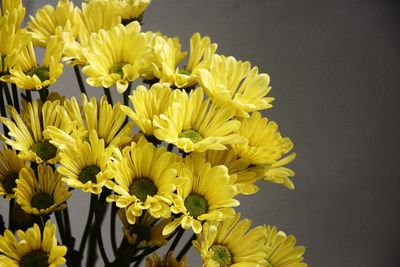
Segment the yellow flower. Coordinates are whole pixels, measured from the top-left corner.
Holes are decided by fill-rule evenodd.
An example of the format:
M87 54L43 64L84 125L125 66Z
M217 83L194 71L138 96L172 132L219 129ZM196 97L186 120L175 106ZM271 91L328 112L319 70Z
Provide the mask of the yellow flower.
M235 112L234 108L228 106L218 107L207 100L203 100L203 90L199 88L191 91L189 95L184 91L177 90L173 91L173 101L166 113L154 118L153 122L155 127L154 134L158 139L171 143L187 153L192 151L203 152L209 149L214 150L224 150L228 144L235 144L245 142L245 138L233 133L240 128L240 121L233 119Z
M156 254L158 253L153 253L152 258L148 257L146 257L146 267L188 267L189 265L187 261L186 257L184 257L178 262L174 256L172 251L169 251L162 259Z
M116 84L118 93L122 94L128 87L129 83L133 81L139 77L139 72L142 66L143 56L146 51L146 40L144 34L140 32L140 26L137 22L133 22L125 27L121 25L115 27L108 31L100 30L99 33L91 36L90 46L83 51L88 61L88 65L81 70L88 76L87 83L95 87L102 87L108 88Z
M19 29L21 25L25 15L26 10L23 6L22 4L22 0L2 0L2 2L0 12L0 28L5 24L14 25L15 29Z
M217 48L217 44L211 42L210 38L206 36L202 38L198 32L192 35L190 42L190 55L186 66L183 68L176 67L181 58L176 56L182 54L176 49L180 49L180 45L178 48L171 38L166 39L161 37L157 37L153 48L158 64L154 65L155 69L154 72L156 77L162 82L167 82L178 88L190 88L196 85L197 83L195 79L197 77L199 69L205 68L207 69L210 65L210 60Z
M172 100L171 94L172 90L168 85L164 84L156 83L149 89L143 86L138 86L129 97L133 107L133 111L129 106L121 106L121 110L128 116L132 119L135 124L144 135L148 136L152 136L154 131L153 120L154 116L160 115L166 111L170 104Z
M240 213L235 216L226 220L221 223L210 223L206 222L203 227L203 231L197 236L197 240L193 241L193 244L200 254L204 262L203 266L218 266L222 267L235 266L239 267L254 266L265 266L266 262L266 250L265 246L266 236L264 228L260 226L249 230L251 223L249 219L240 220Z
M23 102L24 108L20 115L13 107L8 106L9 113L12 120L4 117L0 117L0 121L8 127L10 139L2 134L1 136L6 143L19 152L18 157L22 159L38 163L43 163L54 164L58 162L58 152L56 147L50 143L48 139L43 135L43 132L47 127L52 126L62 129L66 132L71 132L73 125L67 116L65 109L59 105L59 101L46 101L43 105L39 100L35 100L29 103Z
M23 49L19 55L15 66L10 71L10 76L7 80L16 84L19 88L27 90L40 90L54 84L58 78L62 75L63 69L63 64L60 63L63 47L63 41L58 41L56 37L52 37L47 44L42 66L37 64L32 42L29 43L27 47Z
M296 246L296 238L293 236L287 236L283 231L277 231L276 227L264 226L265 231L267 235L267 239L265 243L267 250L267 254L265 258L267 261L266 267L307 267L308 265L303 262L303 255L305 251L305 248L301 246Z
M233 57L226 57L218 55L213 55L211 62L211 68L206 70L206 68L198 70L198 81L210 98L216 99L222 103L229 103L237 109L237 115L241 117L249 117L248 112L259 110L267 109L272 107L271 102L275 99L271 97L265 97L271 89L269 85L269 76L266 74L259 74L257 66L252 68L249 62L238 61Z
M143 248L151 246L163 246L168 242L166 238L168 236L162 236L162 231L166 224L170 222L170 219L164 219L160 221L147 213L144 213L134 224L130 224L127 219L125 210L121 209L117 212L120 218L123 225L122 231L124 235L128 242L138 248Z
M18 238L16 238L10 230L5 230L4 235L0 235L0 261L3 266L20 266L35 267L50 266L52 267L59 266L66 263L66 259L64 257L67 251L67 247L57 245L56 232L56 226L49 221L47 221L42 234L38 225L36 224L31 228L24 232L20 230L17 231Z
M17 202L26 213L37 215L49 214L55 211L65 209L66 207L66 201L70 196L71 194L61 180L61 176L57 171L53 171L52 167L48 165L40 165L38 167L38 177L36 177L33 169L29 167L26 167L22 169L16 182L17 186L15 190L15 197Z
M63 175L62 180L69 186L73 188L80 188L84 192L89 192L95 194L100 194L104 185L105 185L106 180L111 179L113 174L109 171L108 162L114 147L112 146L105 148L105 143L103 139L99 139L95 130L91 130L88 137L88 141L82 140L77 140L73 145L65 147L60 154L60 165L57 169L58 172Z
M166 235L171 233L180 225L185 229L192 228L194 232L198 234L202 231L202 222L207 221L222 221L236 213L232 207L238 206L239 202L233 198L236 194L236 189L226 167L222 165L212 167L210 163L206 162L204 157L200 154L192 154L185 158L185 166L181 171L179 175L183 182L178 185L177 194L174 198L173 204L171 207L171 211L176 214L176 219L167 225L164 229L163 234Z
M150 215L156 218L166 218L170 217L170 210L169 205L172 199L172 194L176 188L177 180L177 174L181 167L180 157L173 153L167 152L165 147L156 148L142 137L137 144L132 142L131 146L125 147L122 152L116 151L116 156L110 164L115 182L107 181L107 187L113 190L115 193L107 198L107 202L115 202L119 208L126 208L126 217L130 224L135 224L137 217L141 216L143 211L147 211Z
M58 3L56 8L50 5L46 5L42 8L37 11L35 17L31 16L29 21L27 27L32 33L33 43L38 46L45 47L49 41L52 36L56 36L61 39L63 31L72 32L71 18L73 14L74 4L68 0L60 0ZM73 35L77 35L77 28L76 26Z
M22 168L28 165L28 163L18 158L16 153L11 149L10 149L5 145L3 145L3 150L0 150L0 196L4 196L8 200L14 198L14 189L16 186L16 179L18 179L19 173Z

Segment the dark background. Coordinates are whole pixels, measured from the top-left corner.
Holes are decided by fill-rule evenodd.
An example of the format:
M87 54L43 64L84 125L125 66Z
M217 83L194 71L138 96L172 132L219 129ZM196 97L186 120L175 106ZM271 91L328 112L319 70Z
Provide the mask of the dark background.
M279 123L281 133L292 138L298 157L291 166L296 172L294 192L273 184L260 183L261 190L258 194L240 198L241 204L238 210L245 216L253 220L254 225L271 224L288 233L296 236L300 245L306 246L305 261L311 266L397 266L400 259L398 241L400 237L399 198L399 111L398 103L400 78L399 6L393 1L282 1L203 0L199 1L177 0L161 1L154 0L144 15L144 30L160 31L171 36L179 36L184 47L188 49L189 38L196 31L209 36L219 45L218 53L249 61L271 76L272 90L269 94L276 98L273 109L264 114ZM73 195L70 203L74 229L77 236L81 234L89 200L86 194ZM54 87L68 96L77 95L79 91L70 68L66 66L64 78ZM24 0L30 14L45 3L55 5L58 1L32 1ZM193 249L190 258L191 265L200 265L199 259ZM91 89L89 95L100 95L101 90ZM1 210L6 214L6 207L2 203Z

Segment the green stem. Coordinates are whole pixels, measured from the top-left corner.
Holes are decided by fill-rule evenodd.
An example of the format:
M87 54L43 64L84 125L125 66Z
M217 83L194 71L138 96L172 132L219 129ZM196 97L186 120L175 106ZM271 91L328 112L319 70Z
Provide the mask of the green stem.
M49 94L49 90L46 88L44 88L40 90L39 91L40 100L42 101L43 104L46 101Z
M110 91L110 89L108 88L103 87L104 93L106 95L108 103L112 105L113 103L112 97Z
M18 89L16 85L17 84L12 83L11 85L12 89L13 99L14 106L18 113L20 111L19 106L19 102Z
M75 75L77 79L78 84L80 89L80 92L85 94L86 95L87 95L86 91L82 78L78 65L75 65L74 68Z

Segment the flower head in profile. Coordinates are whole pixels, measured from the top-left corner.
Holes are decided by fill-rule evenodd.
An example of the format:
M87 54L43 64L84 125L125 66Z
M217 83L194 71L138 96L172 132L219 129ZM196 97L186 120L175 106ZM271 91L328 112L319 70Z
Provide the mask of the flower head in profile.
M227 106L219 107L207 100L203 100L204 95L201 88L194 89L189 94L184 91L177 90L173 91L173 101L167 111L154 119L153 123L155 127L154 134L158 139L174 144L180 149L187 153L194 151L199 152L203 152L209 149L214 150L223 150L227 148L226 145L246 142L245 138L233 133L240 128L240 122L234 119L235 112L234 108Z
M209 69L205 68L198 70L198 83L202 86L209 97L213 99L217 99L220 103L229 103L237 109L237 116L244 117L249 117L248 113L259 110L267 109L272 107L271 103L275 98L265 97L271 89L269 83L270 77L266 74L259 74L257 67L251 68L250 62L237 61L234 57L226 57L218 55L213 55L211 62L211 66Z
M1 151L0 149L0 196L4 196L8 200L14 198L14 190L16 187L16 180L18 179L21 169L28 165L28 163L22 159L18 158L16 152L9 148L4 144Z
M60 246L57 244L56 233L56 226L49 221L47 221L42 233L37 223L26 231L17 230L17 237L9 230L4 231L4 235L0 235L0 261L3 266L44 267L49 266L60 266L66 263L65 256L68 249L64 246Z
M177 194L171 207L171 211L176 214L175 219L164 228L163 234L171 234L176 228L180 226L184 229L192 228L195 233L200 233L202 229L202 223L205 221L222 221L229 217L232 217L235 213L233 207L238 206L239 202L233 198L236 194L236 189L226 167L222 165L212 167L210 163L206 162L204 157L200 154L192 154L185 158L185 166L181 171L179 176L182 181L177 188Z
M276 227L268 226L263 226L267 236L265 244L267 253L265 258L267 261L266 267L307 267L308 265L303 262L303 255L305 251L305 248L301 246L296 246L296 239L293 235L287 236L283 231L278 231Z
M137 144L132 142L131 146L127 146L119 154L117 150L116 155L114 159L110 164L115 182L111 181L107 181L107 187L113 190L115 193L107 198L107 202L115 202L119 208L126 208L126 215L127 219L130 224L135 224L137 218L147 211L150 215L156 218L169 218L171 215L169 205L172 201L172 194L175 190L177 185L177 175L181 167L180 157L173 153L166 151L165 147L156 148L142 137Z
M139 77L139 72L142 66L143 56L146 51L146 40L144 34L140 32L140 26L138 22L133 22L126 26L119 25L107 31L102 30L97 34L91 35L90 44L88 48L84 49L84 53L89 63L82 70L84 74L88 76L87 83L95 87L103 87L108 88L116 84L117 90L120 94L127 90L129 83L133 81Z
M32 168L28 167L23 168L20 173L19 178L16 182L17 186L15 192L16 201L26 213L37 215L49 214L55 211L66 208L66 201L70 196L71 194L65 186L61 179L61 175L57 171L53 171L52 166L39 164L38 167L38 174L37 176Z
M152 257L150 257L150 256L146 258L146 267L188 267L189 265L185 256L180 260L178 261L174 256L172 251L169 251L168 253L161 258L156 254L158 253L153 253Z
M265 245L266 239L266 234L264 228L260 226L249 230L251 225L251 221L247 219L240 220L240 214L236 214L235 216L227 219L221 223L215 222L206 222L203 227L203 231L197 235L197 240L193 241L194 246L200 254L204 262L203 266L218 266L222 267L235 266L265 266L266 262L266 249Z

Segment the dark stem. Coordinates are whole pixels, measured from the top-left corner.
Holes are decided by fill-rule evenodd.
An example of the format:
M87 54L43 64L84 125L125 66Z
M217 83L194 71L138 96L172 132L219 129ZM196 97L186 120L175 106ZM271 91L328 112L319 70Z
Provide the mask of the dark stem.
M104 93L106 95L108 103L112 105L113 103L112 97L110 91L110 89L108 88L103 87Z
M79 83L80 92L85 94L86 95L87 95L86 91L82 78L78 65L75 65L74 68L75 75L77 79L78 85Z
M12 83L11 86L12 87L13 101L14 106L18 113L20 111L19 106L19 104L18 89L16 85L17 84Z
M9 218L8 224L9 228L11 228L10 226L12 222L11 223L12 212L14 208L15 204L15 199L11 199L9 203L9 215L8 220Z
M167 147L167 150L171 152L173 149L173 144L171 143L169 143Z
M57 226L58 226L59 232L61 238L62 244L67 246L69 248L67 243L66 241L65 234L65 230L63 222L62 214L61 211L55 211L54 213L56 218Z
M95 194L92 194L91 196L89 212L88 215L87 220L80 244L79 249L79 253L82 257L84 251L87 239L90 231L90 227L93 220L94 212L95 208L95 204L97 197Z
M3 91L4 89L2 81L0 84L0 112L2 117L6 117L6 112L4 100L3 95ZM8 129L3 123L3 130L5 135L9 134L8 133Z
M129 96L131 93L132 86L132 82L130 82L127 89L123 94L123 99L124 105L129 106Z
M6 97L7 103L8 105L13 106L13 104L11 96L7 83L3 82L1 82L3 85L3 89Z
M177 261L179 262L185 254L189 251L192 246L192 241L196 239L196 234L193 234L189 240L187 242L180 252L177 257Z
M32 98L31 91L29 90L25 90L26 96L26 101L31 102L32 102Z
M110 263L109 262L104 246L102 238L102 233L101 229L102 221L104 218L104 214L102 210L103 203L100 203L98 200L96 204L96 206L97 206L95 210L95 227L97 234L97 241L101 256L103 260L103 261L106 265Z
M74 247L74 241L71 233L71 229L69 216L68 205L63 211L63 216L65 228L66 239L70 247Z
M116 238L116 218L118 210L118 208L114 202L112 205L110 216L111 223L110 221L111 242L112 248L112 249L115 256L116 256L118 251L117 247Z
M181 227L178 231L177 236L175 238L168 251L174 251L174 250L179 242L184 233L185 230L182 228Z
M49 90L46 88L44 88L40 90L39 91L40 100L44 103L46 101L49 94Z
M161 247L158 246L157 246L150 248L146 248L143 253L135 257L131 260L131 262L135 262L135 267L139 266L141 262L145 257L149 255Z
M132 257L137 251L128 241L124 236L123 238L116 254L115 259L113 262L108 265L105 266L107 267L129 267L130 261Z

